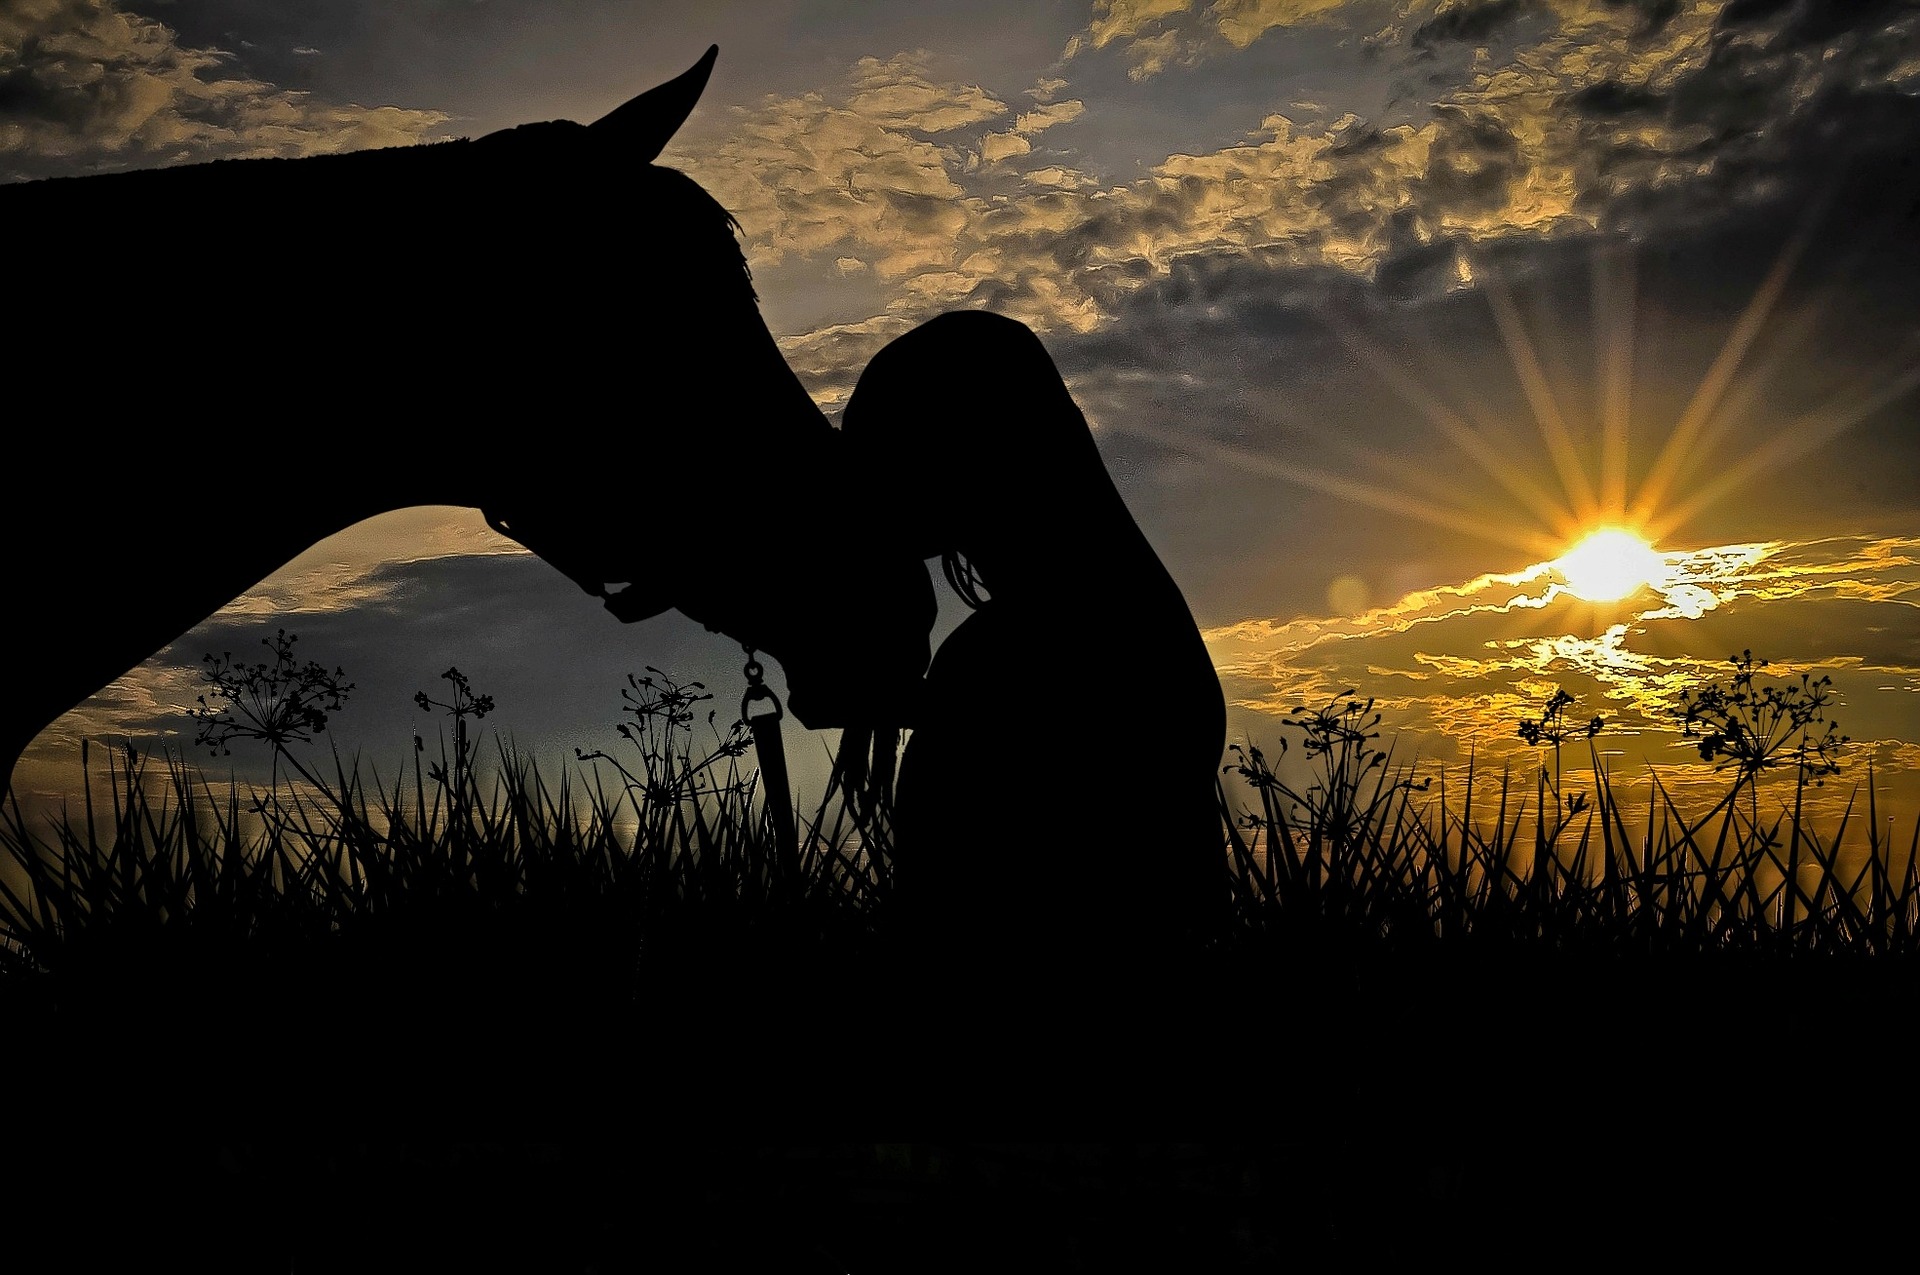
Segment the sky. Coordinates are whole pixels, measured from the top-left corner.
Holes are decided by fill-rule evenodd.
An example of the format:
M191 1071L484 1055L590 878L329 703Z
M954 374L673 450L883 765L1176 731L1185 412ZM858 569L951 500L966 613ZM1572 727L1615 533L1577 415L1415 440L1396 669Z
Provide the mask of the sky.
M1032 325L1059 364L1132 511L1186 594L1228 692L1232 739L1277 753L1288 713L1351 693L1372 700L1397 761L1531 774L1544 757L1516 731L1564 688L1624 794L1723 786L1680 730L1682 694L1730 679L1741 651L1765 660L1761 684L1830 677L1843 764L1817 795L1829 813L1875 778L1882 816L1910 832L1920 790L1920 4L1791 0L972 0L968 3L603 3L592 0L10 0L0 14L0 181L409 144L557 118L589 122L720 47L702 102L659 161L693 175L735 215L769 329L830 419L880 345L944 309L989 307ZM260 756L196 753L189 717L209 653L256 659L277 627L356 686L322 738L386 776L444 723L412 702L456 666L498 705L482 725L550 769L573 765L574 750L617 749L625 675L653 668L707 685L723 728L743 687L738 647L674 614L622 627L561 575L488 530L477 511L423 508L383 516L317 546L42 733L15 776L16 797L51 809L77 789L82 738L173 749L219 773L259 774ZM1119 613L1036 639L1041 675L1001 712L1037 749L1072 750L1078 696L1139 696L1150 741L1152 670L1128 687L1081 686L1074 659ZM1633 579L1608 589L1567 552L1602 526L1624 526L1653 547ZM792 730L796 780L816 797L832 736ZM681 493L690 510L725 501L719 478Z

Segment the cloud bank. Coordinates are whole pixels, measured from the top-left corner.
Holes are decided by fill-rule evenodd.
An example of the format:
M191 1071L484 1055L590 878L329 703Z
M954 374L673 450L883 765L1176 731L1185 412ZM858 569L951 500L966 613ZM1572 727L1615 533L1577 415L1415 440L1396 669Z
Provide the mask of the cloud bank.
M308 155L409 144L431 136L448 118L438 111L326 102L231 72L229 56L217 49L184 46L165 24L124 10L112 0L11 0L0 15L0 177L13 180L227 158Z

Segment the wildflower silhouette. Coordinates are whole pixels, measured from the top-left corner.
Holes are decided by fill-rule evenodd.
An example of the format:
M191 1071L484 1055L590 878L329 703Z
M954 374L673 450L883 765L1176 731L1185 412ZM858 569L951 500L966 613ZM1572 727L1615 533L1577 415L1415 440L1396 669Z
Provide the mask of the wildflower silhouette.
M1757 672L1768 664L1748 649L1728 658L1735 671L1728 682L1682 692L1680 708L1685 738L1697 739L1700 756L1719 770L1734 769L1735 781L1730 798L1746 788L1751 810L1757 817L1757 781L1764 770L1793 765L1799 784L1821 786L1826 776L1838 773L1840 751L1850 740L1825 713L1836 694L1830 677L1801 673L1798 684L1756 685Z
M1558 686L1546 703L1539 718L1520 721L1517 734L1532 747L1549 746L1553 749L1553 766L1551 783L1556 809L1564 807L1564 819L1586 810L1587 794L1577 793L1563 797L1561 783L1561 748L1570 739L1594 739L1604 727L1604 719L1596 715L1583 724L1569 718L1567 712L1577 701L1577 697Z
M453 686L450 702L433 700L425 691L416 692L413 702L424 711L430 712L436 708L442 709L455 720L455 740L452 776L442 764L430 765L429 776L456 795L466 792L465 778L470 769L472 746L467 730L467 718L480 719L495 709L495 701L491 695L475 695L467 678L455 667L451 667L440 676ZM416 752L422 746L416 734Z
M633 714L635 722L617 724L616 731L635 746L641 757L642 773L637 774L605 751L574 749L579 761L607 761L650 806L674 803L694 795L721 761L742 758L752 743L747 722L736 720L724 735L717 728L717 711L709 711L706 723L715 740L707 755L697 763L691 758L693 723L697 705L713 698L700 681L679 684L655 667L647 666L647 676L627 675L628 686L622 689L622 712ZM716 790L738 790L740 784L721 784Z
M1321 759L1322 777L1309 787L1309 794L1319 798L1310 804L1323 814L1329 826L1339 828L1348 825L1353 796L1363 773L1385 763L1385 753L1373 747L1383 715L1375 711L1373 696L1361 704L1350 687L1321 708L1312 711L1302 704L1285 721L1303 732L1303 749L1308 757Z
M1360 701L1354 688L1341 692L1320 708L1296 707L1284 723L1302 731L1305 756L1319 761L1318 772L1303 794L1279 778L1259 746L1229 745L1229 749L1239 760L1222 771L1236 773L1262 794L1276 793L1308 812L1311 826L1332 836L1366 825L1381 808L1385 797L1395 790L1426 791L1429 781L1401 777L1376 785L1370 796L1361 793L1364 776L1387 765L1391 751L1376 746L1383 715L1376 710L1374 697ZM1280 757L1289 750L1285 736L1278 739ZM1251 827L1264 816L1242 816Z
M306 743L325 730L330 714L341 711L354 688L340 667L330 671L315 661L297 662L294 649L298 639L283 628L261 642L271 651L272 660L236 664L231 652L205 656L203 674L211 689L197 696L197 704L188 714L199 723L193 744L207 747L216 755L230 755L229 743L235 739L255 739L267 743L272 749L272 793L277 810L281 763L283 759L311 784L323 786L287 748L292 743Z

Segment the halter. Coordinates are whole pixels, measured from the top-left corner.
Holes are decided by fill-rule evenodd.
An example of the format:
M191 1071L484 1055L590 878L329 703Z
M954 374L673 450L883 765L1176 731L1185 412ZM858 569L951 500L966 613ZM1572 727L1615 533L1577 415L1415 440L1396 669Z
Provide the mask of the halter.
M750 726L760 764L766 804L774 825L777 875L788 882L797 879L799 866L797 834L781 728L783 710L777 695L763 681L764 669L755 657L754 647L745 646L747 661L742 671L748 683L741 704L741 719Z

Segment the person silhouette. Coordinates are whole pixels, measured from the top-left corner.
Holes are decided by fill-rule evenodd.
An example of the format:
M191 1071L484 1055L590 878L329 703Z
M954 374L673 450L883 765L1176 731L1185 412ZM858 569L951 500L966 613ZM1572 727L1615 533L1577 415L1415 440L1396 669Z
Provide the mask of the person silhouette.
M1216 787L1227 733L1223 692L1187 602L1115 488L1086 421L1042 343L1026 325L986 311L945 313L887 344L863 370L840 425L896 533L922 558L940 557L948 582L972 610L931 657L900 764L893 815L894 914L903 931L949 962L1148 958L1190 948L1222 924L1228 902L1224 826Z

